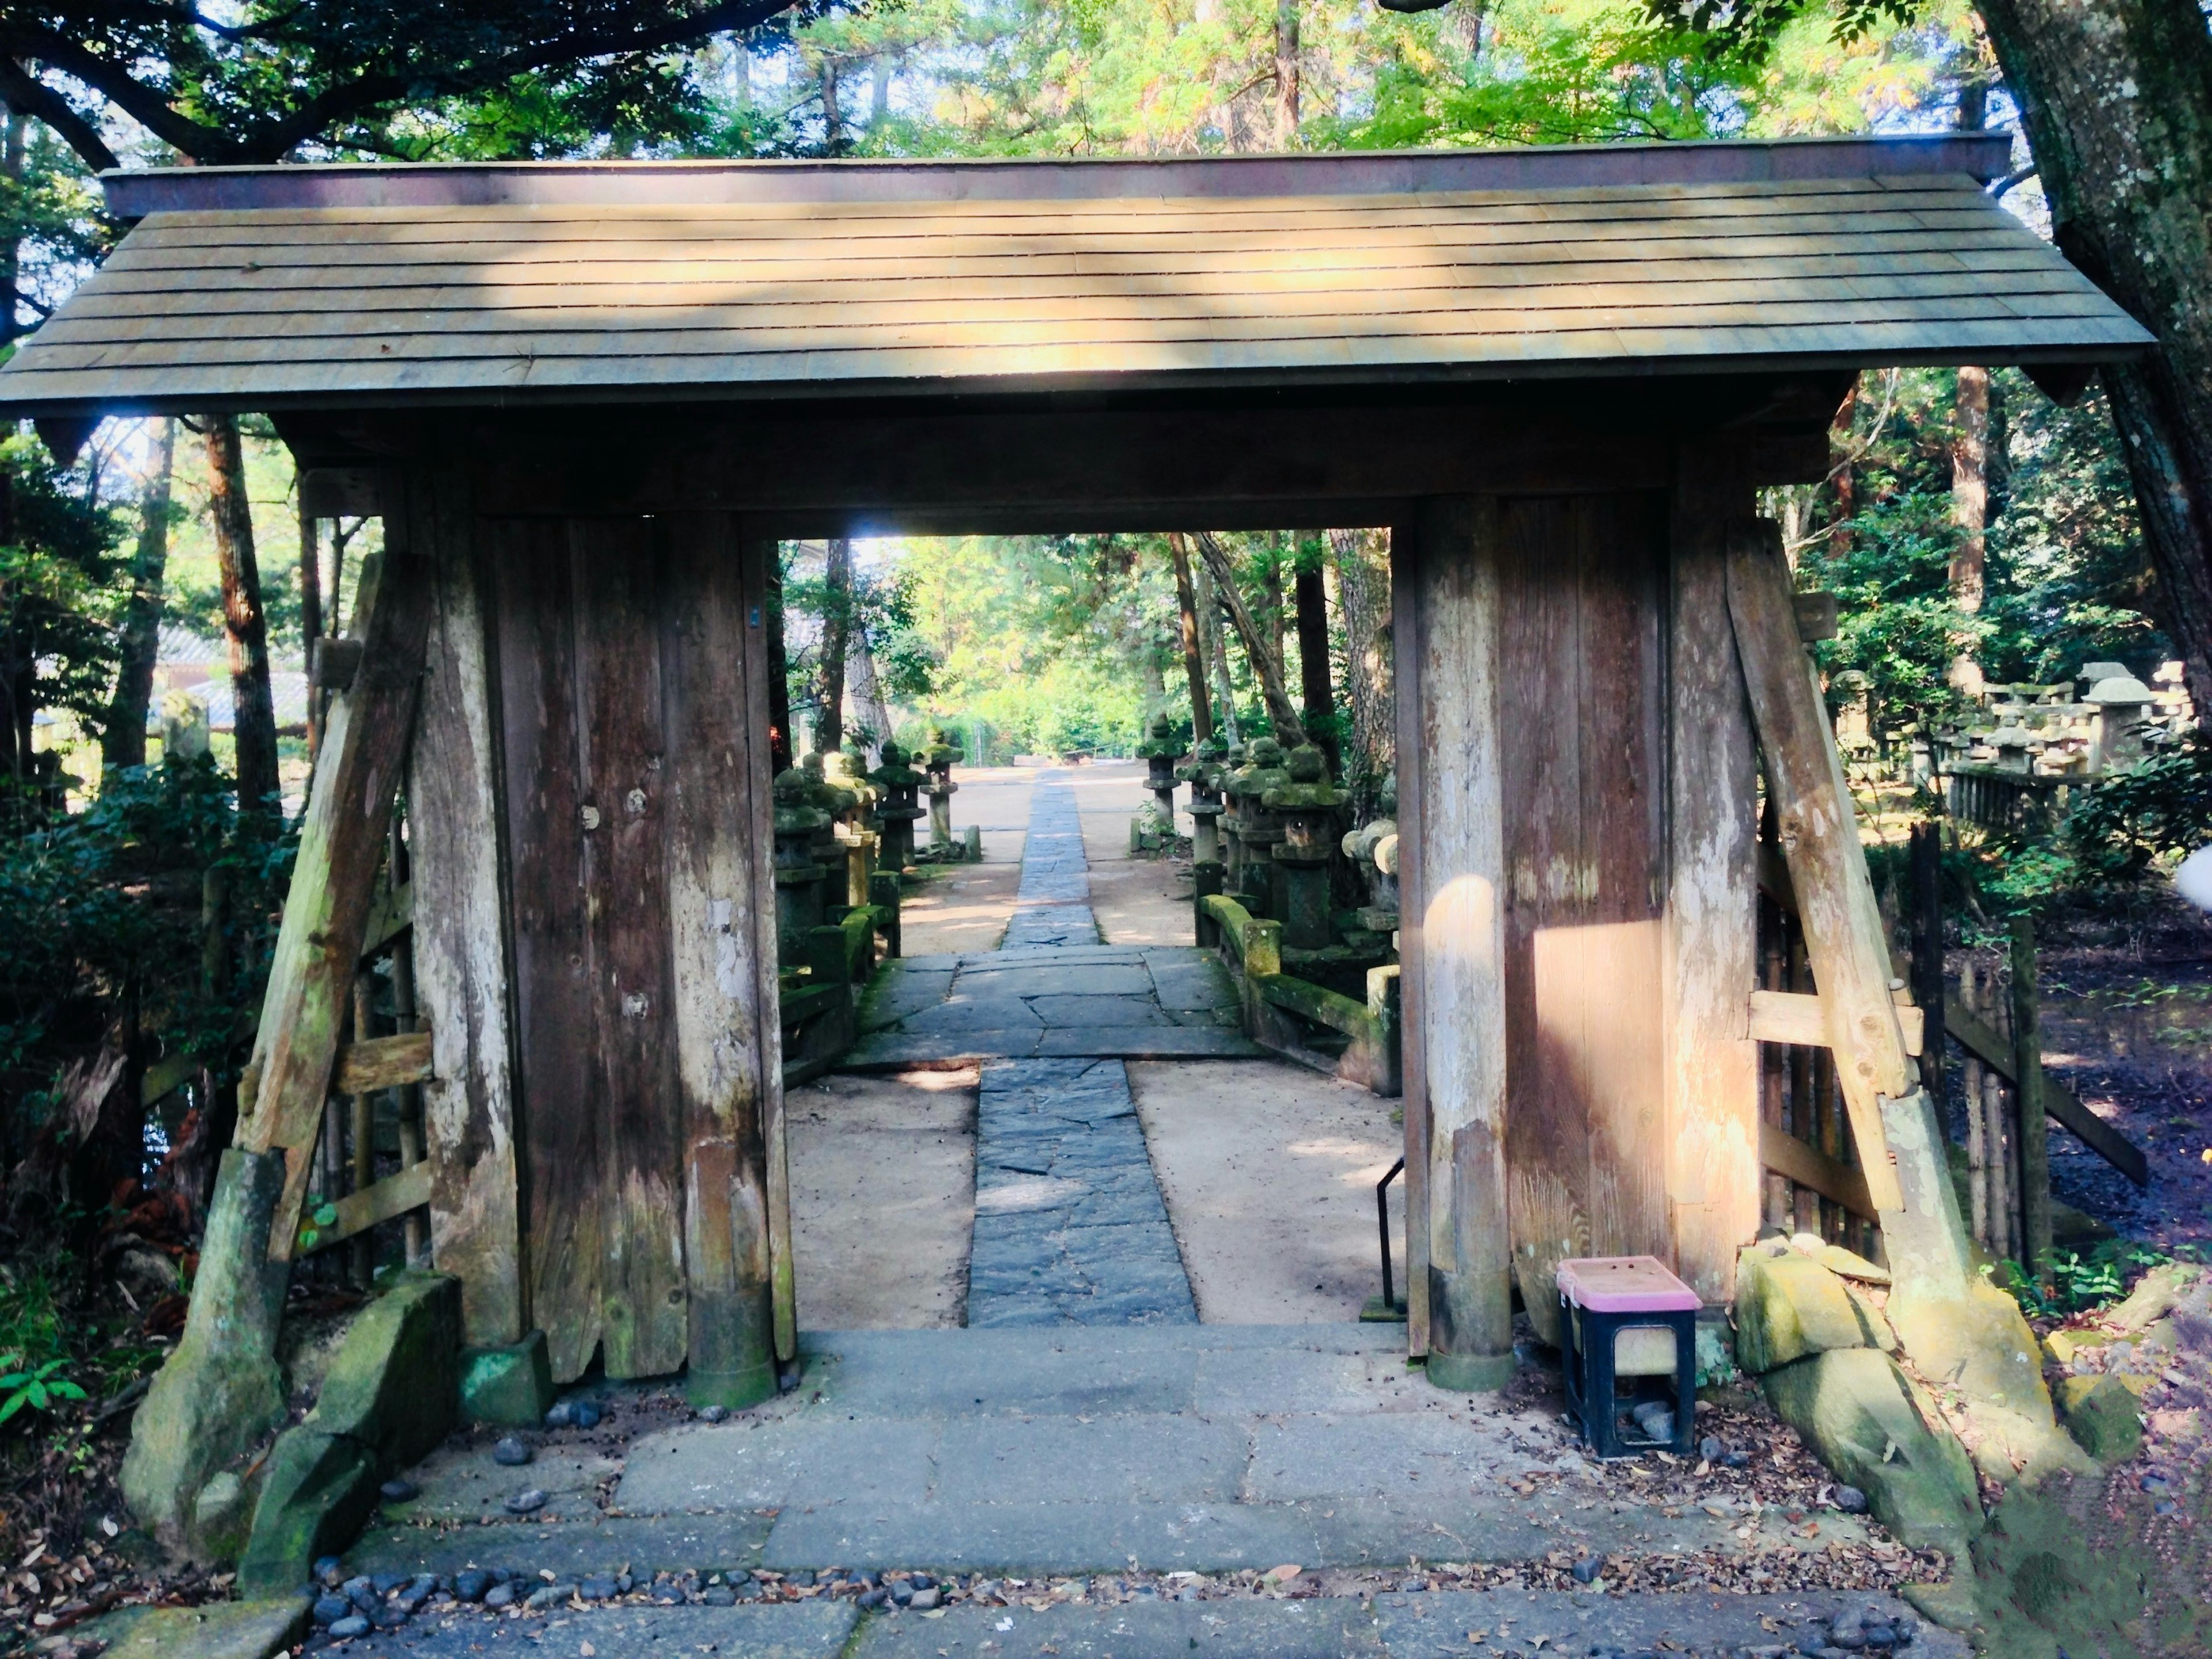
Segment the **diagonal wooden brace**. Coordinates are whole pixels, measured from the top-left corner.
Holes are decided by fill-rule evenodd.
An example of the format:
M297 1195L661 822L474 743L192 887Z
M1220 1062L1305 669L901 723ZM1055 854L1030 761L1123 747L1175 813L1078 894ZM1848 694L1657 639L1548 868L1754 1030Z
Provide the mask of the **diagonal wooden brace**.
M1840 1083L1866 1173L1869 1197L1879 1210L1896 1210L1901 1200L1880 1114L1880 1097L1900 1097L1912 1087L1910 1061L1890 993L1888 955L1840 760L1814 670L1799 639L1790 577L1775 526L1758 520L1731 529L1728 600L1787 863Z
M251 1152L282 1151L287 1173L267 1242L270 1260L289 1260L358 958L366 936L391 812L404 762L423 664L434 592L429 572L410 556L396 519L387 521L386 550L362 574L363 599L357 607L362 661L351 685L332 705L313 782L248 1075L256 1081L251 1110L240 1123L237 1144Z

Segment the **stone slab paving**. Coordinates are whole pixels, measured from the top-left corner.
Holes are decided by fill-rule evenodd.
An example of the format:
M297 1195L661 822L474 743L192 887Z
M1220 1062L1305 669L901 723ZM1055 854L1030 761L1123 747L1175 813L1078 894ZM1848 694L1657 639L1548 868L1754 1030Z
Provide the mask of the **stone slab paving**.
M981 1068L977 1107L975 1204L967 1316L969 1326L1196 1323L1196 1306L1149 1158L1122 1060L1035 1059L993 1061Z
M1850 1546L1869 1535L1859 1518L1824 1512L1817 1544L1800 1541L1782 1513L1625 1496L1575 1475L1583 1464L1556 1415L1441 1393L1407 1364L1395 1329L1362 1325L1246 1327L1155 1324L807 1334L801 1387L757 1411L720 1425L692 1420L631 1441L609 1513L571 1522L477 1523L466 1503L479 1490L455 1462L425 1467L418 1511L429 1524L376 1528L349 1559L367 1572L451 1572L469 1565L562 1572L898 1568L1040 1574L1336 1567L1370 1568L1421 1561L1521 1562L1563 1548L1580 1553Z

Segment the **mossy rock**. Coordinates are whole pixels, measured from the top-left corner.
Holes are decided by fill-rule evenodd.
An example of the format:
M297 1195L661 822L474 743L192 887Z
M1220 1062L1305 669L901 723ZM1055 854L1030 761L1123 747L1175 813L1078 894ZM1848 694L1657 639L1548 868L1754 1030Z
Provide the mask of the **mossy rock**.
M2067 1431L2088 1455L2107 1465L2130 1462L2141 1450L2143 1435L2140 1404L2134 1392L2112 1376L2067 1376L2059 1382L2056 1401Z
M1735 1308L1738 1361L1747 1371L1760 1375L1819 1352L1847 1348L1894 1349L1897 1340L1887 1320L1861 1293L1821 1264L1791 1249L1777 1252L1753 1246L1740 1255Z
M1890 1356L1869 1346L1827 1351L1770 1371L1761 1381L1770 1403L1839 1478L1865 1492L1872 1512L1894 1534L1915 1548L1936 1547L1955 1556L1962 1553L1984 1524L1975 1472L1964 1448L1922 1399Z
M465 1421L530 1428L538 1425L555 1401L546 1336L543 1330L534 1330L522 1342L507 1346L470 1349L463 1352L459 1388L459 1410Z

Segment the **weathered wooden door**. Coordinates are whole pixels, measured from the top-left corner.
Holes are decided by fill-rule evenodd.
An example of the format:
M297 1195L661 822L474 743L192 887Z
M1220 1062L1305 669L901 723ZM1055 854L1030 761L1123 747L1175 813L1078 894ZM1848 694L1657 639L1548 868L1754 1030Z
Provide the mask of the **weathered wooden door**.
M1650 1252L1668 1257L1662 920L1666 895L1665 605L1668 553L1665 504L1659 497L1622 494L1505 500L1499 511L1499 687L1504 849L1508 1203L1516 1277L1531 1319L1549 1340L1558 1338L1551 1270L1564 1256Z
M530 1322L546 1331L556 1377L572 1380L600 1352L611 1377L667 1374L690 1361L695 1377L771 1375L769 1127L779 1126L772 889L767 870L769 782L762 699L762 604L733 517L707 514L495 520L485 526L501 691L507 861L516 1010L525 1271Z

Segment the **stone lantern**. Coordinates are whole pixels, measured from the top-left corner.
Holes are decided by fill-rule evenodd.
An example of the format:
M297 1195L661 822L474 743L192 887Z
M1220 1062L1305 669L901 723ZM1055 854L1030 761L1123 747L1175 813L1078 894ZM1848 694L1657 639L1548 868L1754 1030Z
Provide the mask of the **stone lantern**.
M1227 744L1217 733L1199 748L1186 763L1176 768L1176 776L1191 786L1190 813L1194 820L1194 864L1219 864L1222 855L1218 822L1224 810L1221 796Z
M959 787L951 781L951 769L957 755L942 727L932 727L929 743L920 756L928 781L927 790L930 800L931 847L944 859L957 860L959 850L953 836L950 812L950 800Z
M1273 849L1285 839L1280 820L1264 803L1268 791L1286 786L1292 781L1284 767L1284 750L1273 737L1261 737L1250 744L1250 763L1230 789L1237 804L1243 860L1241 901L1254 915L1282 921L1281 870L1273 861Z
M886 740L880 749L881 765L867 775L884 793L874 813L881 827L883 867L900 873L914 862L914 824L927 811L917 804L918 791L927 781L925 775L907 765L904 753L895 742Z
M1347 798L1328 781L1326 758L1317 746L1304 743L1290 752L1281 782L1270 784L1261 802L1279 827L1272 857L1280 883L1282 942L1285 950L1324 951L1334 942L1331 922L1331 865L1338 853L1335 826Z
M1344 835L1341 845L1346 857L1361 868L1369 889L1370 903L1355 913L1361 930L1386 936L1397 931L1400 919L1398 880L1398 830L1394 818L1396 806L1395 774L1385 781L1378 805L1382 815L1364 826Z
M830 822L828 814L810 803L811 784L805 772L790 768L776 778L773 788L772 835L780 961L793 965L805 959L809 931L823 925L824 917L823 884L829 871L813 857L815 835Z
M880 792L868 780L853 752L842 750L823 756L823 771L826 784L841 796L843 804L836 810L837 820L836 836L846 850L848 866L847 903L855 906L869 903L869 879L876 866L878 844L871 808Z
M1236 793L1236 781L1246 775L1250 764L1247 744L1237 743L1228 745L1216 774L1215 788L1223 805L1218 822L1224 872L1224 892L1235 896L1242 891L1243 854L1241 835L1241 804Z
M2127 766L2141 757L2146 714L2156 700L2154 692L2136 678L2124 672L2099 679L2084 698L2093 709L2092 770L2100 773Z

